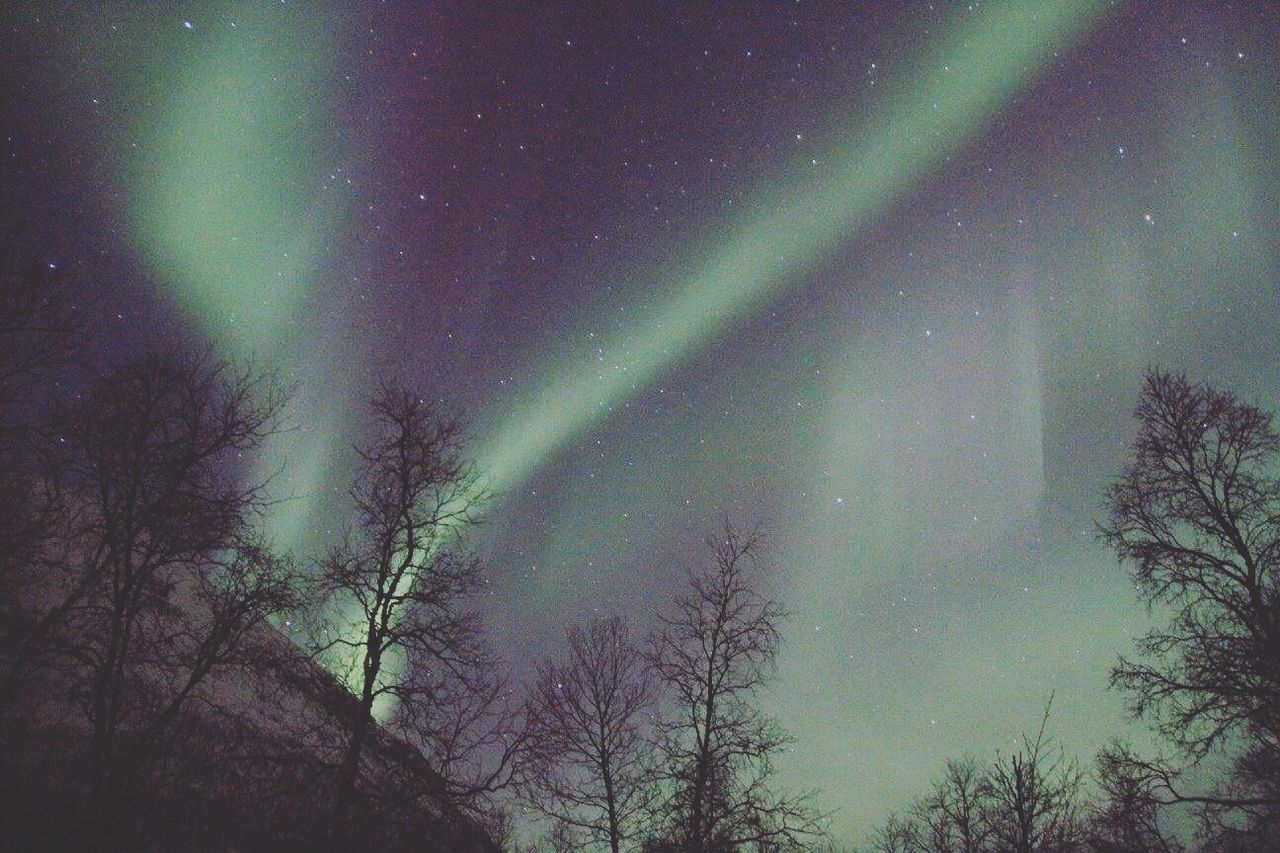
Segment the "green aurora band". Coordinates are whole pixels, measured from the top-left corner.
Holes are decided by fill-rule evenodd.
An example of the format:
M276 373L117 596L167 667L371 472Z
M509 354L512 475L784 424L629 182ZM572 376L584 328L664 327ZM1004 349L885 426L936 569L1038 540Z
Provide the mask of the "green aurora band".
M333 311L315 310L333 305L335 295L321 283L345 202L345 185L327 173L340 148L335 132L337 70L331 67L339 46L332 16L279 8L263 10L255 3L231 2L217 6L227 27L190 30L197 45L193 58L176 73L156 65L164 60L141 61L136 86L158 110L143 115L137 131L149 156L126 176L131 188L126 214L137 249L178 311L192 318L220 353L242 363L253 362L298 386L289 419L299 428L259 459L256 476L284 475L285 493L267 521L271 537L292 550L303 544L320 490L331 476L347 419L333 391L349 378L334 370L324 340L334 338Z
M844 139L818 158L823 167L766 181L751 194L754 204L705 246L682 253L686 260L645 285L659 295L657 312L628 333L601 343L610 352L627 353L626 368L601 371L593 359L564 359L540 372L546 382L513 406L479 442L478 455L485 469L484 490L498 495L518 487L554 455L684 358L769 302L772 297L839 248L973 138L1046 68L1055 51L1066 49L1098 24L1112 5L1100 0L1005 0L956 20L921 51L915 78L890 91L872 116L850 116L846 133L836 124L831 138ZM233 356L265 358L270 368L304 378L328 367L305 362L308 325L300 312L317 301L320 273L337 220L338 204L326 191L317 164L333 143L325 129L331 72L322 63L336 53L333 36L301 15L269 21L245 5L236 38L215 39L181 74L146 137L154 155L131 189L131 218L139 251L173 299L222 350ZM287 472L297 495L269 523L275 539L286 549L304 544L313 496L325 486L345 415L330 416L326 423L310 421L288 455L306 468ZM277 470L287 461L276 455L264 461L264 470Z
M1035 79L1055 51L1086 34L1111 6L1096 0L1012 1L987 6L972 22L959 22L935 41L917 67L937 70L911 81L887 98L884 108L870 119L855 118L846 142L816 158L827 167L798 182L776 181L755 191L756 205L701 254L664 276L666 294L656 315L628 334L602 344L608 351L627 353L626 369L602 370L585 358L552 366L542 372L549 380L520 403L480 445L489 490L497 494L520 485L552 456L700 346L767 304L770 298L837 249L987 126L1005 105Z
M165 82L155 96L164 106L146 135L151 164L132 189L131 219L138 248L179 307L192 316L219 347L234 357L274 357L287 349L312 283L320 277L326 244L336 225L334 204L320 192L320 166L333 144L327 137L329 89L323 59L334 54L335 41L318 26L298 16L264 15L245 5L237 9L237 27L214 37L178 76L156 75Z

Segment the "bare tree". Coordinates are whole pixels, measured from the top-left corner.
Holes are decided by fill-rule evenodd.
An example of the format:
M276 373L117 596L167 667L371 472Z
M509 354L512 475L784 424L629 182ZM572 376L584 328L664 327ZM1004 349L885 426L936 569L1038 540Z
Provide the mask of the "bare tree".
M922 853L929 850L926 832L920 821L917 812L908 815L892 814L874 830L870 842L865 849L869 853Z
M1047 737L1046 730L1052 701L1051 697L1034 740L1024 734L1021 749L1007 756L998 756L989 773L990 805L987 819L995 849L1009 853L1065 853L1079 849L1082 833L1080 806L1080 791L1083 775L1076 761L1067 757L1059 744Z
M653 791L645 718L653 694L638 649L633 645L627 623L618 616L593 620L586 629L568 629L568 658L563 663L549 660L541 664L528 711L530 757L525 793L528 804L557 823L578 830L583 846L605 845L615 853L636 837L639 819L648 807Z
M292 570L257 539L250 526L264 506L262 482L244 482L244 457L275 431L283 397L271 383L207 357L165 358L152 355L115 370L97 382L77 405L57 408L51 419L59 473L68 492L57 536L60 546L41 553L25 602L21 640L7 661L6 685L11 691L38 662L47 679L64 681L89 722L88 757L90 788L106 850L124 842L136 790L162 756L184 712L197 698L209 673L236 661L244 638L269 616L295 605Z
M391 724L407 741L415 745L439 775L442 796L483 826L494 839L509 833L508 818L496 797L511 786L523 765L527 735L522 710L499 657L494 654L472 615L469 632L459 635L453 651L457 664L444 663L431 651L419 646L408 661L409 667L396 692L399 704ZM406 789L412 789L412 780L406 780Z
M1086 834L1091 853L1183 853L1184 847L1165 832L1160 823L1165 804L1160 793L1173 779L1153 770L1153 766L1141 759L1127 745L1114 743L1100 751L1095 763L1100 799L1088 818Z
M457 421L441 417L421 395L386 385L372 403L374 436L358 450L361 462L350 494L356 517L342 544L330 550L321 566L322 586L335 600L339 617L321 653L345 653L350 664L347 681L356 696L347 722L349 731L336 781L332 831L338 847L347 842L365 746L375 727L373 712L378 701L400 702L412 722L435 724L444 697L438 691L442 683L471 699L482 686L478 618L466 605L482 582L478 564L458 548L462 530L474 523L480 492L474 467L462 457L462 427Z
M679 598L654 638L648 659L669 703L658 724L664 794L661 808L662 836L677 849L691 853L746 849L800 849L805 836L818 834L818 818L804 797L792 798L770 790L773 758L792 738L756 706L757 693L773 670L783 612L778 604L760 594L751 573L764 540L758 531L740 532L727 522L721 534L708 542L713 555L710 565L690 571L690 591Z
M1135 412L1138 425L1132 460L1109 493L1109 516L1101 526L1102 535L1132 572L1137 588L1150 607L1172 612L1171 622L1138 640L1138 659L1122 658L1112 672L1112 685L1128 693L1132 715L1147 720L1193 764L1220 747L1236 754L1231 775L1217 790L1195 795L1180 789L1166 765L1147 761L1134 770L1156 776L1160 799L1199 804L1206 818L1220 817L1222 826L1242 820L1262 833L1280 830L1280 480L1277 476L1280 445L1269 414L1210 387L1190 383L1184 376L1149 372Z
M1061 748L1047 733L1048 705L1035 738L1023 734L1021 748L1007 756L998 754L988 767L969 757L948 762L942 778L934 784L932 792L904 814L894 815L876 831L869 848L876 853L1068 853L1084 849L1081 788L1083 776L1076 761L1068 759Z
M922 849L931 853L984 853L988 850L994 828L992 824L994 790L990 775L973 757L947 761L942 778L935 784L932 793L917 805L915 814L920 827Z

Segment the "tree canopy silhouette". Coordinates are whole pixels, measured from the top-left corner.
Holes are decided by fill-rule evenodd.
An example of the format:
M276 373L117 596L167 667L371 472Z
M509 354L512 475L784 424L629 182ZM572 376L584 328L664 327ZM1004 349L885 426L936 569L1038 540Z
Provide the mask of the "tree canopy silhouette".
M1143 762L1127 752L1131 767L1160 801L1197 803L1210 823L1235 832L1242 822L1258 834L1280 829L1280 484L1280 444L1270 414L1205 385L1190 383L1184 376L1153 371L1147 375L1135 413L1138 425L1131 461L1109 492L1109 514L1101 526L1103 536L1128 567L1144 600L1156 613L1170 613L1169 621L1140 638L1135 658L1122 658L1112 672L1112 684L1128 694L1132 714L1151 723L1187 759L1196 763L1220 746L1235 755L1229 779L1207 794L1187 793L1170 767L1159 761Z
M330 550L319 566L321 588L333 597L338 615L319 651L340 653L352 666L346 681L356 695L349 717L347 738L336 780L332 832L339 848L352 839L350 815L359 790L361 762L367 740L377 734L373 716L376 703L384 698L401 707L395 719L446 775L462 767L475 772L470 780L446 776L447 794L481 796L508 782L517 746L504 711L509 691L495 672L496 661L488 652L477 616L467 604L483 582L477 562L460 548L461 533L473 523L482 494L473 465L463 455L463 430L459 421L442 416L424 396L396 385L384 385L371 404L373 422L369 438L357 448L361 462L349 493L356 515L342 542ZM498 750L497 763L481 769L479 753L491 745Z
M62 489L54 535L20 567L26 592L5 618L15 637L5 654L4 698L18 702L30 678L59 680L88 725L88 788L97 814L99 842L105 850L122 845L132 819L133 796L156 764L166 759L168 742L189 706L213 701L200 690L212 671L238 662L246 638L268 617L296 605L294 574L288 561L271 553L253 528L265 506L264 482L246 479L244 459L277 429L284 396L274 384L253 373L203 355L148 355L105 373L75 403L57 406L49 419L56 470Z
M603 844L616 853L635 837L652 792L652 771L646 719L654 693L637 648L632 643L628 624L618 616L594 619L586 629L573 628L566 631L569 647L565 661L548 660L541 665L529 702L530 759L527 773L526 798L532 807L565 827L561 832L585 836L587 843Z
M772 790L773 757L792 740L790 734L758 708L758 694L773 670L784 613L778 603L761 593L753 571L765 541L759 530L740 531L727 522L720 535L708 539L711 561L690 571L688 591L679 597L654 638L649 656L656 678L667 693L666 706L658 721L660 773L665 795L661 806L662 840L655 849L676 849L690 853L752 849L803 849L806 836L817 835L819 816L810 808L806 797L792 797Z

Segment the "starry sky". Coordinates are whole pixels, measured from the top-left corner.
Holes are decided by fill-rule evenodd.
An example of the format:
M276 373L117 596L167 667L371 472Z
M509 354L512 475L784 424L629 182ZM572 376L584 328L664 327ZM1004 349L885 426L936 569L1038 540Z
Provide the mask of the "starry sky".
M798 737L778 768L786 785L818 789L839 837L851 839L924 788L947 757L1009 748L1055 690L1054 729L1082 757L1125 728L1121 698L1105 690L1107 668L1148 618L1093 529L1106 483L1122 464L1136 392L1148 364L1185 372L1280 409L1280 8L1269 2L802 3L473 4L247 2L9 3L0 16L0 225L8 238L64 270L100 329L90 348L106 359L148 346L200 345L266 365L297 385L290 432L260 460L287 499L267 522L280 544L310 554L338 530L364 404L380 376L421 384L471 423L472 451L495 496L473 541L492 578L486 611L494 642L518 673L560 645L562 625L617 611L650 625L722 518L762 522L773 535L765 585L790 611L775 689L761 699Z

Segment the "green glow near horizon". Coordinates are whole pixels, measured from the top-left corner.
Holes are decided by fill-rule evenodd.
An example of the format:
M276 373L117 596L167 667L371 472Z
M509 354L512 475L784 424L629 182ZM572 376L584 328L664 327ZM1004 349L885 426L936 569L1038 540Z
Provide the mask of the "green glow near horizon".
M978 132L1042 70L1054 51L1070 45L1098 22L1109 5L1098 0L1046 0L1042 2L1008 2L986 6L972 24L958 23L926 49L917 68L927 69L887 98L882 109L869 118L855 117L847 141L822 155L812 176L757 189L754 206L706 250L662 277L667 301L653 317L629 333L602 343L608 351L628 354L627 370L599 371L595 363L562 364L544 372L549 382L522 401L479 446L490 489L497 493L518 486L566 444L609 416L611 411L681 359L751 312L843 244Z

